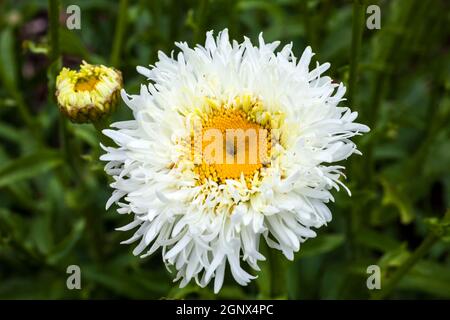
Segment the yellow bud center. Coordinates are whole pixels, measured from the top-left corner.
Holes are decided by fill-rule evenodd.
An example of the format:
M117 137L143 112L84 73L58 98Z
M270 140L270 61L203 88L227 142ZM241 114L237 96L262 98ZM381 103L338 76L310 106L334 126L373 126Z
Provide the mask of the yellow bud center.
M99 80L98 78L94 76L89 76L91 77L83 78L79 78L76 83L74 88L76 92L81 91L90 91L94 90Z

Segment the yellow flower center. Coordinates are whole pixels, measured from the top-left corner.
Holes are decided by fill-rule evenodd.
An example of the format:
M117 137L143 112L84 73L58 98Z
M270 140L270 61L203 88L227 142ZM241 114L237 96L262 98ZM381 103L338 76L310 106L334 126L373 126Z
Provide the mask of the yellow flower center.
M75 91L79 92L80 91L90 91L94 90L99 80L97 77L93 76L88 76L90 77L85 77L79 78L75 84L75 88L74 86Z
M201 163L195 163L194 171L199 177L199 183L203 183L209 179L219 183L224 183L228 179L238 180L243 176L248 185L263 167L267 167L270 163L270 154L271 148L270 129L269 125L263 126L255 121L243 110L236 108L225 108L223 106L213 110L202 122L201 135L197 138L197 142L201 141L201 145L196 144L196 136L191 141L192 156L201 149Z

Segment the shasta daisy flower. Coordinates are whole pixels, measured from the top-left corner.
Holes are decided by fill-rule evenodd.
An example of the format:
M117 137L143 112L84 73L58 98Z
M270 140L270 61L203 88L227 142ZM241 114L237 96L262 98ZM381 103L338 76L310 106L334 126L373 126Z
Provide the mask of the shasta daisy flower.
M58 76L56 80L56 95L59 108L71 121L80 123L99 120L112 112L116 105L120 91L122 87L122 76L120 71L101 65L92 65L83 61L79 71L63 68Z
M341 181L343 167L334 163L345 159L354 153L359 153L350 138L369 130L367 126L353 122L358 114L338 105L345 93L345 87L322 75L331 66L327 63L308 69L313 52L307 47L299 60L295 57L290 43L276 52L279 42L265 43L261 34L258 47L245 37L243 43L229 41L226 29L214 39L212 32L208 32L205 45L191 48L185 43L175 43L182 51L175 57L159 52L159 61L150 68L138 67L137 71L148 78L150 84L142 85L139 95L129 95L122 91L122 98L133 111L134 119L115 123L103 133L115 141L118 147L105 147L106 153L100 158L108 162L104 169L115 179L111 186L115 189L106 206L117 203L119 214L133 214L134 220L119 230L138 228L126 243L139 242L132 253L146 257L162 247L162 257L169 270L175 269L181 287L193 279L201 286L206 286L213 278L215 293L221 289L227 264L235 281L244 286L256 277L240 266L244 262L257 271L258 262L266 258L258 251L261 238L271 247L280 250L290 261L305 240L316 236L315 230L331 220L331 214L326 204L334 199L329 190L345 187Z

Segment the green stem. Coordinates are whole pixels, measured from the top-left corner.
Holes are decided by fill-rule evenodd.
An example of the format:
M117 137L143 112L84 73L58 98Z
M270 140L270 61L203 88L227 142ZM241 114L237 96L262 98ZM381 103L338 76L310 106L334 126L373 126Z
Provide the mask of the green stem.
M41 136L41 134L37 126L37 123L28 109L23 97L22 93L18 90L14 88L13 94L12 92L14 98L16 101L19 112L20 115L23 120L27 126L33 133L38 140L40 140Z
M101 143L106 146L110 146L114 144L113 143L111 139L102 133L102 130L108 127L109 126L108 119L109 118L105 118L105 119L98 121L93 121L92 123L97 131L98 137Z
M383 66L382 68L377 70L374 75L374 85L372 85L371 102L371 108L367 109L366 119L367 123L371 128L375 128L377 122L381 104L384 93L389 86L391 79L390 75L391 75L398 59L403 59L403 56L399 58L399 55L397 49L406 36L404 30L408 30L413 24L415 12L421 12L416 6L423 1L417 0L411 0L404 3L401 10L395 14L394 18L395 24L389 20L387 23L386 30L380 34L378 41L382 42L383 46L379 49L374 48L374 52L379 52L375 55L374 60L375 65L379 65ZM389 9L393 12L395 3L392 3ZM393 32L388 30L400 30L400 32Z
M390 294L395 288L398 283L420 259L424 256L437 241L439 239L434 233L430 233L424 240L421 244L396 271L388 280L387 284L383 286L382 283L382 289L372 296L371 298L375 300L379 300L384 298Z
M69 136L73 132L69 132L68 121L66 117L61 113L59 120L59 135L61 145L60 147L63 153L64 157L66 161L70 166L74 173L78 182L84 182L85 179L82 166L80 163L80 153L76 147L77 139L70 139Z
M351 55L350 58L349 87L348 99L350 107L354 107L358 74L358 63L363 31L364 25L364 21L365 7L361 0L354 0L353 6L352 29ZM352 259L358 253L354 244L354 235L360 223L358 212L359 208L353 206L349 213L350 214L347 220L347 229L348 249L349 258ZM356 165L351 166L355 171L359 170Z
M76 148L75 143L78 141L72 141L69 137L68 121L64 115L60 113L59 127L59 131L61 147L61 151L72 170L73 175L78 186L85 192L92 192L83 173L83 166L80 162L80 152ZM50 65L53 69L49 72L51 79L49 87L49 94L53 94L53 79L57 76L51 72L61 67L59 65L55 66L60 57L59 32L59 18L60 0L49 0L50 41L50 51L49 55ZM91 255L96 262L100 262L102 254L102 228L100 219L91 208L81 208L80 214L85 216L88 225L87 230L89 240L94 244L91 247ZM63 173L60 173L61 178L63 179Z
M71 156L69 150L68 143L68 139L67 134L68 136L67 127L67 121L65 117L61 112L59 115L59 130L58 132L59 136L60 148L66 161L71 161Z
M118 18L117 20L113 44L110 60L111 65L118 68L120 64L120 57L121 49L123 45L123 40L125 32L127 21L127 16L128 0L121 0L119 6Z
M78 140L68 138L69 133L68 122L67 118L62 114L60 114L60 134L61 148L65 158L71 169L75 184L81 191L84 194L89 194L95 191L92 184L89 180L89 176L85 175L85 168L81 162L81 148ZM103 230L102 223L97 213L93 210L91 205L90 205L77 208L78 214L84 217L87 223L87 237L92 244L89 249L89 252L92 258L96 262L100 262L103 255ZM65 176L60 173L60 177L63 181L66 180Z
M351 52L350 61L349 84L349 89L348 98L350 106L354 105L355 100L355 96L357 80L358 76L358 62L361 45L364 23L365 7L361 0L354 0L353 7L352 30L352 35Z
M194 35L194 41L199 44L202 40L204 36L205 30L205 23L204 23L207 12L207 0L200 0L198 3L197 12L195 16L196 16L197 23Z
M49 17L50 43L50 47L49 58L50 62L49 73L49 77L51 77L49 81L49 95L52 95L54 90L53 85L53 78L55 76L52 72L54 67L53 63L59 60L60 56L59 41L59 18L60 0L48 0L49 10ZM59 122L59 132L60 148L66 161L73 165L73 155L70 154L69 141L68 137L67 122L66 118L60 113Z
M276 299L288 299L287 284L287 271L288 263L285 257L280 252L270 248L268 256L270 265L270 275L271 279L270 281L271 287L270 292L271 298Z
M50 34L50 41L51 43L49 57L51 64L58 59L60 54L59 39L59 13L60 5L59 0L49 0L48 5L49 3L49 12Z
M365 123L372 129L376 129L381 106L385 93L390 86L392 70L396 64L395 61L400 59L396 49L405 37L405 32L392 32L388 30L408 30L410 25L414 24L414 12L420 12L416 6L422 1L418 0L411 0L404 3L401 10L397 11L391 21L388 20L386 29L378 35L378 42L382 42L383 46L378 49L374 47L375 56L374 57L374 64L382 67L375 71L373 78L373 82L370 99L370 108L365 109L363 114ZM365 160L361 166L361 170L365 175L366 184L374 187L376 174L375 170L374 149L375 144L372 137L362 151L365 156ZM392 3L390 9L394 12L394 3Z
M406 260L395 272L392 276L387 279L388 283L384 286L382 282L382 289L371 296L371 299L378 300L382 299L386 297L394 290L396 286L399 282L427 252L431 249L434 244L440 240L441 233L434 230L430 230L429 233L419 246ZM449 208L441 219L440 223L444 224L450 221L450 210Z
M313 16L310 11L308 7L308 1L302 0L300 0L300 8L302 12L302 18L305 22L305 26L307 37L309 40L310 44L313 49L317 49L316 33L317 31L314 26L313 21Z

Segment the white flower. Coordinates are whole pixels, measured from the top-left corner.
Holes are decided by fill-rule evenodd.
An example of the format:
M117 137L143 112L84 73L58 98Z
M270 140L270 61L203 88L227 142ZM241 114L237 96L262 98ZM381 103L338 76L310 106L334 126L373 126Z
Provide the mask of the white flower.
M242 269L241 260L258 271L258 262L266 258L258 251L261 236L270 247L280 250L291 261L305 239L317 236L313 228L318 228L331 220L331 213L326 204L334 199L329 189L345 187L341 181L343 166L334 164L358 152L355 145L349 138L369 130L367 126L353 122L358 114L338 105L345 93L345 85L333 83L329 77L321 76L329 67L327 62L310 71L308 67L313 54L310 47L306 48L299 60L295 57L290 44L275 52L280 42L266 43L260 34L258 46L254 46L247 37L243 43L231 42L225 29L214 40L212 32L208 32L205 45L191 48L185 43L175 43L182 51L169 57L160 51L158 63L150 68L137 67L137 71L149 79L151 83L142 86L139 95L129 95L122 91L122 98L133 111L134 119L117 123L103 133L115 141L118 147L105 147L106 153L100 158L108 162L104 169L115 179L111 186L115 189L106 206L117 203L119 214L134 214L134 221L118 230L138 229L126 243L140 241L132 253L147 256L162 248L162 257L169 270L177 269L176 281L181 279L180 286L184 286L193 279L201 286L206 286L214 277L214 291L218 293L223 283L225 270L228 265L235 280L242 285L247 285L255 276ZM270 133L270 137L258 146L265 148L262 157L251 163L247 159L242 163L216 163L207 161L205 132L211 128L223 133L227 129L262 129ZM243 150L237 151L226 142L223 149L235 157L248 153L251 140ZM198 134L202 144L197 148ZM192 123L200 123L200 129Z

